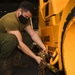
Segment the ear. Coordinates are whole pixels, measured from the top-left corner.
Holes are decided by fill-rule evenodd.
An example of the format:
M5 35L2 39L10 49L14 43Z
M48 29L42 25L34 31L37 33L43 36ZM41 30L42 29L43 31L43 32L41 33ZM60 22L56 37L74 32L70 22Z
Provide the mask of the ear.
M19 9L19 11L18 15L20 16L22 13L22 9Z

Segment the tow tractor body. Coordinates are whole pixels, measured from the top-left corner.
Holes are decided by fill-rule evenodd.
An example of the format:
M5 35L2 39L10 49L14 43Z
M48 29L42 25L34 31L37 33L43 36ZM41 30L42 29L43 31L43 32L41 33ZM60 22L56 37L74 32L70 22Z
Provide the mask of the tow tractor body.
M63 70L65 71L65 75L74 75L75 67L75 0L39 0L39 33L43 42L45 45L47 49L48 53L49 59L48 63L53 66L57 63L58 65L57 69L61 71Z

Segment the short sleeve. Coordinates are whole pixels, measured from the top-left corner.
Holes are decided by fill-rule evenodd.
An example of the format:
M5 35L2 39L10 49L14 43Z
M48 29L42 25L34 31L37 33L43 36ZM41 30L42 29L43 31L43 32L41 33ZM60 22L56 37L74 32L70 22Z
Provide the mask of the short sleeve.
M31 25L30 21L29 19L27 24L24 24L20 23L20 26L21 30L25 30L23 29L25 28L30 25Z
M26 23L25 26L26 27L28 26L31 25L30 20L29 18L27 25Z

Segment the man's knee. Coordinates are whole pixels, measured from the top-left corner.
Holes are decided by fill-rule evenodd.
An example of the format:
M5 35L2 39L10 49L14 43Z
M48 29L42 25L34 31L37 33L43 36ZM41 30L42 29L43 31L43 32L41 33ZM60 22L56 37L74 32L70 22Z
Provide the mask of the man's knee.
M6 44L13 45L18 45L18 41L15 35L13 34L6 34L8 33L4 34L2 33L0 36L0 45Z
M10 34L8 37L5 38L7 38L6 41L9 41L7 42L13 46L18 46L19 43L18 42L17 38L14 34Z
M15 35L11 34L5 34L2 40L1 45L0 52L1 52L0 54L0 58L8 58L16 48L18 45L18 41Z

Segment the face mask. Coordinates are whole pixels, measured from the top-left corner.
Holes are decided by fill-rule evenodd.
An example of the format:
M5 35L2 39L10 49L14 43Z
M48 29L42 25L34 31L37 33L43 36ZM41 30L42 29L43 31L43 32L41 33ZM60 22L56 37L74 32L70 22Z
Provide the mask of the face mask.
M18 17L20 22L23 24L27 24L29 19L26 18L21 15Z

